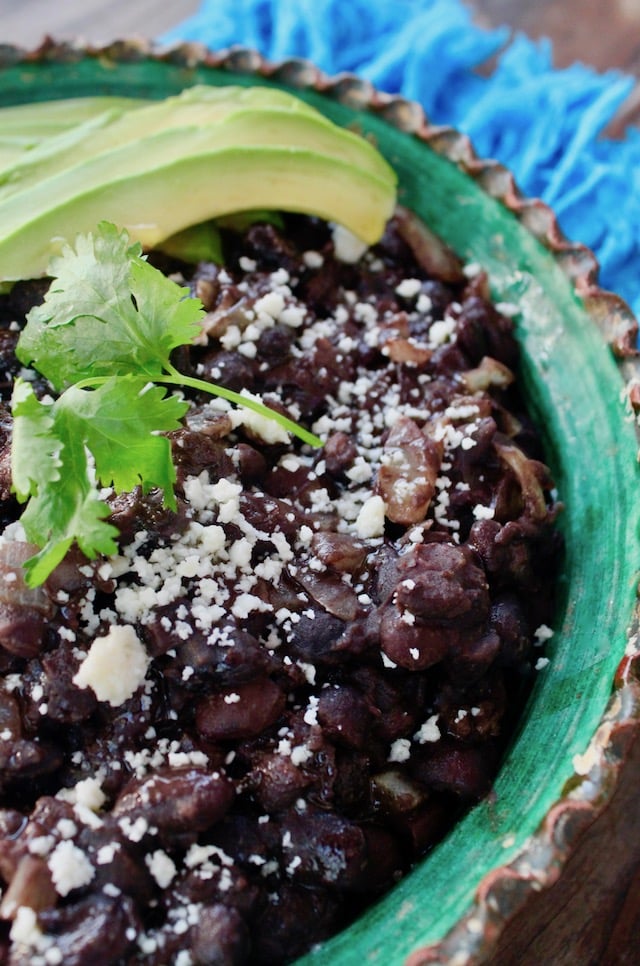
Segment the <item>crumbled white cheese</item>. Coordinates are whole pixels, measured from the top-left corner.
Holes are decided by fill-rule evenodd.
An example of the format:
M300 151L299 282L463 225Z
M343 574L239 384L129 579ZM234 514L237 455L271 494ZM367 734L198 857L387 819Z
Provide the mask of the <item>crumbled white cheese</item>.
M42 949L44 937L38 924L36 913L31 907L25 906L19 906L16 911L10 931L10 939L18 946L38 950Z
M453 340L455 332L455 320L448 316L446 319L437 321L432 324L429 331L429 347L435 348L445 344Z
M119 706L134 694L144 681L150 658L132 626L128 625L120 626L116 625L111 628L106 636L95 639L73 679L73 683L82 689L90 687L100 701L106 701L113 706Z
M481 265L476 262L469 262L463 266L463 274L468 278L472 278L476 277L481 274L483 270Z
M311 695L308 701L308 705L303 719L306 724L313 726L318 724L317 713L319 702L318 697Z
M281 294L272 290L264 295L255 302L254 307L257 314L265 313L274 320L278 320L285 306L284 300Z
M311 749L305 745L299 745L292 748L291 753L291 761L296 766L300 766L310 759L314 755Z
M93 878L95 874L95 869L85 852L68 840L62 840L55 848L48 859L48 864L54 885L59 895L64 897L73 890L88 884Z
M372 466L361 456L357 456L352 466L347 470L345 474L352 482L361 484L370 481L372 474Z
M95 777L89 777L78 782L73 789L76 804L92 811L99 811L106 801L106 797L101 787L101 781Z
M396 293L403 298L411 299L419 294L422 286L421 280L414 278L409 278L401 281L395 288Z
M284 308L280 314L278 321L292 329L299 328L303 325L306 315L306 310L303 306L293 305L289 305Z
M410 758L411 748L411 743L409 739L399 738L392 743L388 759L389 762L396 762L400 763L406 761Z
M31 839L28 844L28 850L30 854L43 857L49 854L55 846L56 842L54 836L50 835L40 835Z
M112 842L103 846L96 852L95 859L97 865L107 865L111 863L120 848L120 844L117 842Z
M377 495L373 495L363 504L356 519L356 531L359 537L363 539L382 536L384 532L385 516L385 504L381 496Z
M334 225L332 229L332 235L334 247L334 252L336 259L348 264L354 264L360 259L367 249L367 244L358 239L355 235L343 226L339 225Z
M126 837L133 842L140 842L149 830L149 824L147 820L144 816L138 816L135 820L131 820L128 816L124 816L119 820L118 825Z
M597 764L598 758L598 752L595 745L590 745L584 753L574 755L572 762L576 774L582 777L587 776L593 767Z
M436 713L427 719L421 726L414 736L414 739L421 744L436 742L440 740L441 734L437 724L439 716Z
M176 874L177 870L175 864L169 855L165 852L161 850L158 850L145 856L145 862L151 874L160 888L165 889L169 886Z
M545 624L541 624L534 632L534 637L537 645L542 645L552 638L554 634L553 630Z
M262 439L265 443L272 444L289 442L289 432L274 419L243 406L229 413L234 428L243 425ZM243 389L240 395L257 403L262 403L262 398Z
M324 263L324 259L321 253L313 250L304 251L302 258L304 263L308 268L317 269L321 267Z
M473 515L476 520L489 520L494 518L495 514L495 508L478 504L473 509Z
M62 818L57 822L56 829L62 839L72 839L76 834L78 829L76 824L72 819Z
M500 313L510 318L514 318L520 314L520 308L516 303L504 302L497 302L495 305L495 309Z

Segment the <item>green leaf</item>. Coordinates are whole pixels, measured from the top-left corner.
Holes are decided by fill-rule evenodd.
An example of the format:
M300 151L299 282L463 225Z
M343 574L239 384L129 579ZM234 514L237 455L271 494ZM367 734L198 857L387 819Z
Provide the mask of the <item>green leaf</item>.
M143 259L139 244L130 245L127 233L103 221L94 235L77 236L75 248L66 247L62 255L52 260L51 271L54 279L42 305L32 308L15 352L23 363L35 366L58 391L77 382L135 371L152 379L158 378L164 370L175 347L192 341L199 331L203 310L199 300L188 298L184 289L158 272Z
M78 423L56 408L56 403L51 408L54 418L50 436L56 438L59 449L59 467L54 479L39 479L21 519L28 540L42 547L41 553L27 562L27 581L32 586L42 582L62 559L74 540L89 559L100 553L110 555L117 551L117 529L106 521L110 511L107 505L101 500L89 469L87 453L84 441L76 432Z
M43 304L31 310L15 351L21 361L38 369L61 395L54 403L38 401L29 383L17 380L12 403L15 423L12 446L13 489L20 501L29 501L21 519L28 539L43 549L26 564L28 584L34 586L44 581L75 542L87 557L116 553L117 529L106 521L110 508L100 499L96 480L121 492L140 486L144 493L156 487L163 491L165 505L175 510L175 472L167 433L178 428L189 404L153 382L163 382L220 395L269 416L313 445L320 445L315 436L254 400L178 372L169 359L174 348L191 343L200 331L202 304L146 262L138 245L130 245L127 233L104 221L93 235L77 237L75 248L67 247L50 267L54 279Z
M146 360L143 356L144 350L149 352L148 358L151 363L156 359L164 371L168 365L170 353L178 346L191 344L200 332L204 310L199 299L190 297L187 291L141 258L132 261L129 278L130 287L137 309L135 321L137 325L134 336L138 341L140 348L138 359L141 368L146 369Z
M117 492L129 491L140 485L145 493L155 486L163 490L166 505L175 510L174 486L176 475L171 456L170 442L166 437L157 434L177 429L189 405L174 394L168 396L164 387L153 386L137 376L113 377L94 390L72 387L63 394L56 405L57 421L65 420L68 434L83 440L95 459L96 474L102 485L112 485Z
M61 461L59 453L62 445L55 431L51 405L46 405L39 401L33 391L31 384L21 379L16 379L12 399L12 408L14 419L11 458L12 488L20 502L24 502L31 496L36 494L40 488L60 478Z

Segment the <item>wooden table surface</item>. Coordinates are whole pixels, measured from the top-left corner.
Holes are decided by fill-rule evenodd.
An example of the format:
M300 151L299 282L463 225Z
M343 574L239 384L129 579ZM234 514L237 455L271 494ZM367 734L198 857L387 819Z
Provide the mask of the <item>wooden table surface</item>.
M505 931L491 966L632 966L640 961L640 740L637 742L612 803L586 833L557 886L540 895ZM507 25L534 38L545 36L552 38L555 66L562 67L579 60L600 69L621 68L640 78L640 0L466 0L478 23L488 26ZM59 40L75 38L99 44L129 36L156 37L197 10L200 0L4 0L0 0L0 43L14 43L31 49L47 34ZM640 122L640 82L609 131L621 135L626 124Z

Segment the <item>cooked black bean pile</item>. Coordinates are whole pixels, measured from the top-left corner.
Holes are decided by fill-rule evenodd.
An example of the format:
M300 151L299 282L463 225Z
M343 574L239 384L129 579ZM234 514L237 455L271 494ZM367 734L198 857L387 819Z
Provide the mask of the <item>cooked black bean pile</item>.
M178 361L190 373L262 397L314 430L327 442L317 451L284 437L275 424L195 394L184 426L171 437L178 475L178 512L168 512L157 494L106 495L121 534L119 557L90 563L72 551L42 589L25 588L20 564L32 551L23 542L10 487L10 387L19 367L12 352L27 309L42 298L45 283L20 284L0 300L0 510L4 532L0 542L0 961L35 966L114 964L274 964L289 961L339 929L436 842L466 808L487 793L533 676L552 620L554 574L560 548L551 480L513 385L518 359L509 307L489 304L486 277L474 265L465 268L403 214L392 222L381 244L363 254L348 236L312 219L289 217L282 228L263 223L227 237L227 267L202 264L194 270L157 256L156 263L188 284L207 309L202 339Z

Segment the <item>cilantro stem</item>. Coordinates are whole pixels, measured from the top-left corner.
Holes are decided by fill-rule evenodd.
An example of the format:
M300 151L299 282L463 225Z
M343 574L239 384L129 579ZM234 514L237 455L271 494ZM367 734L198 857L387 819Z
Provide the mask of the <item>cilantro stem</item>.
M188 376L171 366L167 366L164 375L150 377L150 382L172 385L179 387L187 387L223 398L234 404L248 408L265 417L274 420L286 430L314 448L318 448L323 445L322 440L314 434L302 427L293 420L253 399L214 383ZM79 389L90 388L96 388L112 377L89 377L77 383L75 387Z
M188 376L169 366L167 370L167 374L153 381L184 387L188 386L193 389L221 397L234 404L248 408L261 415L274 420L286 430L313 447L318 448L323 445L319 437L302 427L293 420L253 399L214 383Z

